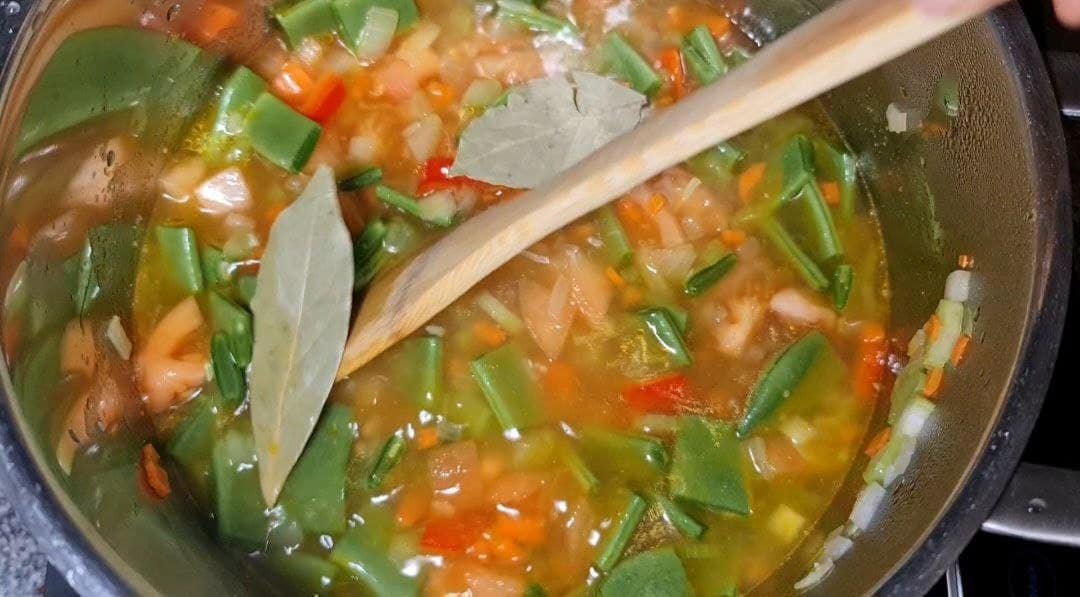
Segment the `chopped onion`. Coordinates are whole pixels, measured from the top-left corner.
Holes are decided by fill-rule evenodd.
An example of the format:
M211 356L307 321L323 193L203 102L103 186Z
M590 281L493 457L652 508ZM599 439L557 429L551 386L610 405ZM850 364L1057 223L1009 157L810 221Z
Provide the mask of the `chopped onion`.
M957 270L950 273L946 280L944 296L948 300L963 303L968 301L971 295L972 272L964 270Z
M365 21L357 40L356 54L361 60L373 61L381 57L385 54L394 38L399 18L398 11L380 6L371 6L365 16Z
M414 159L418 162L424 162L433 155L442 139L443 133L443 124L440 118L434 114L430 114L406 127L403 132L406 143Z
M683 190L681 194L679 204L688 199L698 190L702 183L700 179L696 177L692 177Z
M822 548L822 551L825 557L835 561L847 553L854 544L852 540L843 534L843 527L841 526L833 530L826 539Z
M503 91L502 85L496 79L486 78L479 78L471 82L462 97L461 103L464 108L476 108L488 106L497 100L501 95Z
M780 431L792 441L797 446L802 445L814 436L815 432L813 428L803 418L796 416L785 419L780 426Z
M775 475L775 470L768 459L764 439L757 435L746 442L746 447L755 470L766 480L771 480Z
M569 277L565 275L560 275L557 279L552 289L547 308L549 317L553 320L559 320L563 315L570 301L571 285Z
M132 350L132 344L118 316L114 315L108 322L105 332L106 337L123 360L129 360Z
M646 414L638 417L635 421L635 428L646 434L671 435L675 433L678 421L676 417L668 415L652 414Z
M895 429L901 434L913 438L917 437L920 433L929 417L936 407L933 403L920 396L915 396L905 408L901 414Z
M175 201L182 201L192 194L194 189L205 176L205 164L201 158L195 157L180 162L171 168L160 177L160 183L161 189L166 198Z
M443 337L445 334L445 329L443 326L435 325L429 325L425 327L425 332L432 336L439 337Z
M348 149L349 158L354 161L360 164L369 164L375 161L378 145L378 139L365 135L358 135L350 139Z
M687 276L697 257L694 247L688 243L667 248L647 249L640 252L643 261L646 268L663 278L669 281L681 283Z
M850 523L856 528L860 530L864 530L868 529L885 495L885 490L883 486L877 483L868 483L860 492L853 506L849 519Z
M886 486L890 485L906 471L912 460L915 452L916 442L914 438L906 437L901 439L900 447L892 464L885 472L882 483Z
M550 265L551 261L549 257L532 251L526 250L527 251L522 251L521 255L529 260L542 265Z
M834 565L833 561L827 557L823 557L814 563L812 568L808 574L794 584L794 589L800 591L810 588L816 585L826 578L833 569Z
M415 64L422 53L428 51L440 33L440 27L432 22L425 20L419 23L407 37L402 40L395 54L403 60L411 64Z
M661 239L661 244L666 248L671 248L685 244L686 240L685 236L676 218L666 209L660 211L653 216L658 228Z
M248 258L259 245L259 238L252 230L240 228L236 230L226 241L222 248L222 252L226 258L234 260Z
M304 38L294 51L294 54L299 61L306 66L311 67L322 57L324 50L323 46L313 38Z
M520 318L493 295L489 292L485 290L480 293L476 299L477 306L501 327L508 332L515 334L520 333L524 328L524 324Z
M907 132L909 127L908 117L908 113L900 109L895 102L888 104L886 110L887 130L896 133L902 133Z
M238 167L230 167L215 174L204 181L195 189L194 193L199 202L200 211L212 215L220 215L234 212L245 208L251 201L251 193L243 175Z
M452 222L457 209L457 206L452 193L448 190L433 192L418 201L422 219L426 221L440 224Z

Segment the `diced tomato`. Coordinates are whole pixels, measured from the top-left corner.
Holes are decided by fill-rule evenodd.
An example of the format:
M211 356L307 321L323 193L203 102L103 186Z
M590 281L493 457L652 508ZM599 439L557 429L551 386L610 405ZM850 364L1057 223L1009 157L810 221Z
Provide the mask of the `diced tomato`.
M647 382L639 386L629 388L623 391L622 396L624 400L632 409L642 412L661 414L676 414L679 409L687 406L693 402L692 392L688 382L682 374L675 374Z
M441 190L450 190L464 187L468 187L480 190L493 189L495 186L463 176L449 176L449 171L454 161L453 157L432 157L427 160L421 169L421 180L417 189L417 195L422 196Z
M449 518L433 519L426 524L420 540L420 545L423 550L445 553L463 553L471 546L481 539L484 533L493 523L493 518L490 514L481 512L472 512Z
M346 88L341 78L334 74L328 74L321 76L305 99L299 109L301 113L322 124L330 120L343 104L346 96Z

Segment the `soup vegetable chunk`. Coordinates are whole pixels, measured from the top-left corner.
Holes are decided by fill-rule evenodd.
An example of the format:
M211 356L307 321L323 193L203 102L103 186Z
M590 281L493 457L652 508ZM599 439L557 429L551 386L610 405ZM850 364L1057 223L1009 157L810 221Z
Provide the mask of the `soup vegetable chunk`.
M862 450L887 375L889 309L883 251L874 213L857 184L856 161L815 106L805 106L674 167L529 248L383 356L335 382L350 321L369 286L461 221L546 181L620 133L741 65L754 49L715 6L694 0L652 2L400 0L195 0L177 5L96 0L71 9L96 25L64 36L27 97L5 225L3 347L27 417L50 432L43 440L57 467L81 495L102 531L123 527L124 515L99 497L111 484L137 487L139 499L172 509L182 497L199 505L211 534L254 566L267 568L298 592L344 595L733 595L752 591L792 558L804 568L825 539L817 525L855 467L869 462Z

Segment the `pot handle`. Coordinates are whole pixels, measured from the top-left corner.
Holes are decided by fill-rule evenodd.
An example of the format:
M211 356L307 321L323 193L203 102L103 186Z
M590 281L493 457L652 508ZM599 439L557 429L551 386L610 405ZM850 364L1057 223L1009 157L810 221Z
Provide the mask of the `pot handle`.
M1062 115L1069 118L1080 118L1080 53L1057 51L1047 51L1046 56L1047 65L1051 81L1056 93Z
M1033 541L1076 547L1080 546L1080 471L1023 462L1019 466L987 520L982 523L982 531Z

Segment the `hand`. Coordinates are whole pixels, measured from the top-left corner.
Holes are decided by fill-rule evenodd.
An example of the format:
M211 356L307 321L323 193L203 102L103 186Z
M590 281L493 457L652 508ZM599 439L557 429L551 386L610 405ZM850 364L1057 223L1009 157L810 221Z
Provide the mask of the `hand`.
M974 7L989 8L1001 2L1001 0L915 0L916 3L929 12L940 14L947 13L960 7ZM1080 0L1052 0L1058 17L1063 25L1073 28L1080 28Z

